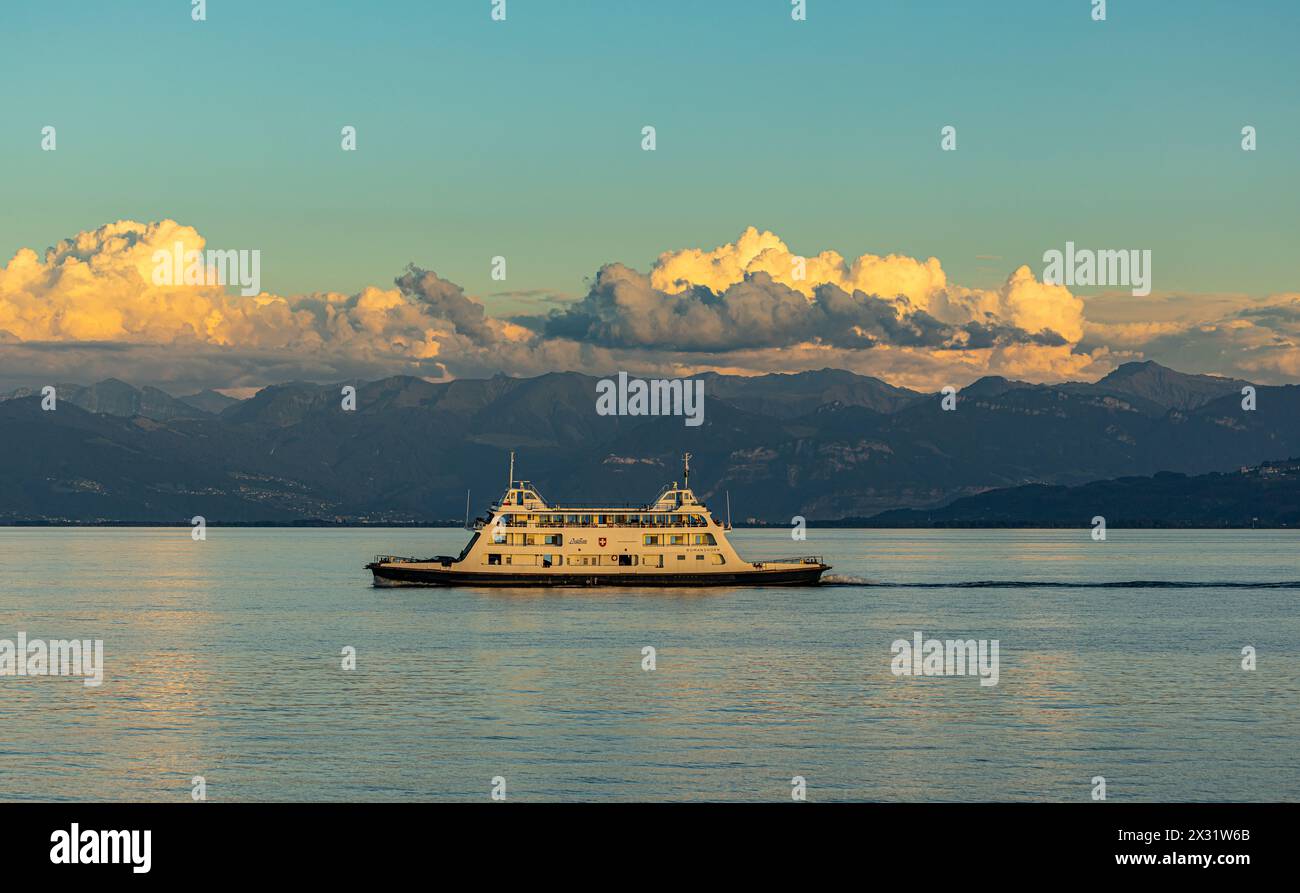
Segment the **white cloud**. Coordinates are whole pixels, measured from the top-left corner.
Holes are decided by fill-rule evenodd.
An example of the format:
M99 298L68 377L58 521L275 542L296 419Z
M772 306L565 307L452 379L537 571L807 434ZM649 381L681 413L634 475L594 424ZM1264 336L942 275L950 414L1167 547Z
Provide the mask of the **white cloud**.
M1188 371L1210 371L1268 380L1300 376L1300 296L1284 295L1255 303L1235 296L1096 297L1083 301L1062 287L1042 284L1026 266L1012 271L999 289L974 289L951 283L938 260L865 254L849 260L830 250L807 258L805 279L794 278L795 256L777 235L748 228L736 241L719 247L665 252L646 274L615 263L602 268L585 298L539 318L511 320L487 315L481 302L431 272L411 267L387 287L369 286L354 294L327 292L288 296L264 293L247 299L220 286L159 286L152 283L153 253L180 243L188 250L203 250L206 241L194 228L169 220L146 224L123 220L66 239L42 255L24 248L0 269L0 377L14 384L119 377L133 382L182 388L243 388L299 378L327 381L407 373L432 378L572 370L605 374L612 370L685 374L708 369L748 374L836 366L920 389L961 384L988 373L1042 381L1097 377L1128 358L1149 357Z

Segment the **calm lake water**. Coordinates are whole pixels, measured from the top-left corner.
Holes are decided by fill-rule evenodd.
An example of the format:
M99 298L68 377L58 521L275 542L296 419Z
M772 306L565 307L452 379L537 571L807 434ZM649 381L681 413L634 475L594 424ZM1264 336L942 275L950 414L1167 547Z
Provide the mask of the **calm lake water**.
M494 776L504 776L510 800L789 800L792 776L806 778L809 800L1089 800L1093 776L1105 776L1109 800L1300 800L1300 565L1296 532L1110 531L1108 542L1092 542L1088 531L809 531L805 544L780 531L736 531L732 538L745 556L822 553L845 584L806 589L634 590L471 590L373 589L363 566L375 553L456 554L469 535L459 530L310 530L210 528L203 543L176 529L0 529L0 639L103 639L106 677L97 689L70 678L0 677L0 800L185 800L201 774L210 800L485 800ZM975 677L896 677L890 670L893 640L925 637L999 639L1000 682L984 688ZM1173 588L1090 585L1128 581L1212 584ZM1257 670L1243 671L1241 650L1257 648ZM656 648L657 669L642 670L642 647ZM356 647L356 670L341 669L343 647Z

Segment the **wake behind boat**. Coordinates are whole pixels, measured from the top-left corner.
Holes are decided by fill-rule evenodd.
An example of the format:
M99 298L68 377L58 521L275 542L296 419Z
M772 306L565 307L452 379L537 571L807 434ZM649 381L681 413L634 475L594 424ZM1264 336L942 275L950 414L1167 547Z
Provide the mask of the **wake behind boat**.
M459 556L422 559L380 555L367 565L377 586L641 586L816 585L828 567L818 556L755 560L742 559L726 538L731 525L720 523L689 489L689 453L685 455L682 486L674 482L664 488L654 502L640 509L549 505L529 481L515 481L512 452L509 485L502 498L472 527L474 534Z

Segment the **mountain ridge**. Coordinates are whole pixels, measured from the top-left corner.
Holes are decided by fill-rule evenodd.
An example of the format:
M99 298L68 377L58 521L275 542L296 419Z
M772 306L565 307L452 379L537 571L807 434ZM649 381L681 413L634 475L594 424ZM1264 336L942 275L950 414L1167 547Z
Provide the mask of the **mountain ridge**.
M995 490L959 499L939 509L895 509L867 518L844 518L823 522L823 526L905 528L1089 528L1097 517L1104 518L1108 528L1247 528L1251 527L1300 528L1300 459L1293 458L1241 469L1236 472L1216 472L1195 476L1169 472L1096 481L1072 487L1038 484Z
M0 403L0 444L11 460L0 467L0 521L139 522L206 516L210 521L295 523L315 519L341 523L426 523L463 517L466 488L481 502L499 495L510 451L518 452L520 473L557 498L644 502L677 473L682 452L694 453L692 481L702 498L718 501L730 493L737 516L782 522L792 518L866 518L891 509L935 508L988 491L1030 484L1061 486L1167 471L1198 475L1300 454L1300 386L1257 386L1257 411L1244 410L1236 380L1190 375L1141 364L1108 381L1036 384L986 376L958 392L955 411L943 410L943 395L911 391L838 369L753 378L706 374L704 425L688 428L681 417L599 416L595 411L596 377L571 372L433 382L407 376L328 384L289 381L210 412L177 400L184 410L122 382L60 390L57 412L41 412L39 394L8 395ZM343 410L343 386L356 386L356 411Z

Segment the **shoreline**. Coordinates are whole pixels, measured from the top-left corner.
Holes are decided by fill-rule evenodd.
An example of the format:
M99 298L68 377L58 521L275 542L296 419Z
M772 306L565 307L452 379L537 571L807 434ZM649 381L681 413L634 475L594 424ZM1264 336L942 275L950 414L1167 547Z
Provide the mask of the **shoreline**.
M1010 522L981 524L967 523L893 524L875 524L858 519L839 521L809 521L806 529L910 530L1091 530L1087 523ZM206 520L206 527L280 529L465 529L463 521L447 522L339 522L312 520L283 522ZM0 521L0 528L193 528L192 523L183 521L153 521L13 519ZM1214 524L1150 521L1121 521L1107 523L1107 530L1266 530L1295 531L1300 527L1274 524ZM733 524L733 530L791 530L788 523Z

